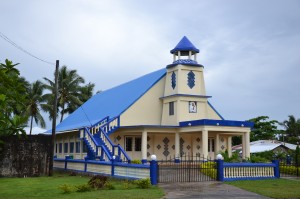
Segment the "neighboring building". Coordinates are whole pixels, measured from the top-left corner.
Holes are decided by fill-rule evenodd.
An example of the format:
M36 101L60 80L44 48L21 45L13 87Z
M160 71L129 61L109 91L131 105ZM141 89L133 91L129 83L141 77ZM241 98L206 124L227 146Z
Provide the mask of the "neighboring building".
M268 151L272 151L281 153L284 152L284 153L289 151L287 150L296 150L297 145L292 144L279 141L275 140L260 140L256 141L250 142L250 153L256 153ZM242 153L242 145L237 145L232 147L232 151L237 151L241 153Z
M254 124L250 122L225 120L215 109L208 100L211 96L206 95L203 71L204 67L197 63L197 55L200 51L184 36L175 48L170 51L173 56L173 62L162 69L145 75L136 79L95 95L58 125L56 129L56 146L55 153L58 158L62 158L66 155L73 155L75 159L83 159L86 155L88 159L97 159L104 160L111 159L114 155L118 159L127 155L132 159L140 159L144 162L154 153L158 159L162 159L178 157L185 155L214 158L218 152L227 150L231 155L231 136L242 135L243 139L244 158L250 157L249 142L250 129Z

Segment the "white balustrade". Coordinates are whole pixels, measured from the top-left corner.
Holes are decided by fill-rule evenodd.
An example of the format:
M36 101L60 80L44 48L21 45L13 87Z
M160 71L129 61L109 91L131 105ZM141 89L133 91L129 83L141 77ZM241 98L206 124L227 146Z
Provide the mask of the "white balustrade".
M224 167L224 178L239 178L258 177L273 177L274 175L274 168L272 167Z

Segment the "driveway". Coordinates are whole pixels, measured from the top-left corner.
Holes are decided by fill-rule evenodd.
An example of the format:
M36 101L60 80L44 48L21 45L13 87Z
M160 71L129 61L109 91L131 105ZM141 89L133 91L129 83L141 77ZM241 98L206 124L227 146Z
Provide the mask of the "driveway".
M236 187L219 182L213 181L207 181L205 182L188 182L166 183L161 183L157 184L165 191L165 196L162 198L169 199L212 199L214 198L219 199L223 198L228 199L236 198L241 199L269 199L266 197L247 191L241 189Z

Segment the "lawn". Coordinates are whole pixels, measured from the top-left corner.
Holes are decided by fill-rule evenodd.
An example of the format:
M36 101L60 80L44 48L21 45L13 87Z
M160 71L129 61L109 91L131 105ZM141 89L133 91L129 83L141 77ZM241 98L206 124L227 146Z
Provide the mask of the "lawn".
M228 184L233 185L242 189L257 193L264 196L275 198L300 198L300 180L277 179L270 179L268 180L264 180L244 181L240 181L226 182L226 184Z
M58 187L64 184L69 185L73 187L87 183L91 177L81 176L69 176L65 174L56 174L52 177L46 177L24 178L0 178L0 198L11 199L27 199L32 198L36 199L40 198L47 199L57 198L55 199L64 198L69 199L89 198L93 198L95 199L100 198L102 199L107 198L111 199L124 198L132 199L137 198L152 199L157 198L161 198L164 194L162 190L158 186L153 186L148 189L139 189L133 184L128 181L115 180L111 180L111 182L115 188L114 190L109 190L105 189L101 190L94 190L87 192L79 192L73 191L70 193L65 193L60 189Z

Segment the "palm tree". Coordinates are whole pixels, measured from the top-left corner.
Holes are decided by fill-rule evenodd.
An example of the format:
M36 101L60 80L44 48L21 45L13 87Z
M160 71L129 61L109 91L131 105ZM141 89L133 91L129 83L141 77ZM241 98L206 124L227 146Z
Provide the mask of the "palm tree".
M65 114L69 114L73 112L83 103L91 97L93 92L94 84L90 83L84 86L80 86L86 81L82 77L78 75L76 70L68 70L66 66L62 66L58 73L58 108L57 112L61 114L60 123L63 119ZM43 108L46 112L53 113L53 106L52 106L54 99L53 90L54 92L54 82L47 78L43 78L47 83L45 86L45 88L52 92L44 95L47 100L48 104L43 106ZM50 114L50 119L53 119L53 114Z
M88 83L88 84L79 88L78 92L80 93L79 98L79 99L82 103L80 105L82 104L92 97L93 93L93 90L95 86L96 85L92 83ZM75 111L79 106L76 104L72 103L68 103L66 110L65 108L65 113L71 113Z
M80 99L80 92L79 92L81 87L80 84L86 82L83 78L78 75L76 70L67 70L67 66L63 66L59 72L58 83L58 92L59 94L58 99L58 103L61 109L61 113L60 111L61 117L60 122L62 121L65 113L70 113L67 108L68 103L69 104L73 104L78 107L79 106L83 103Z
M289 115L288 118L288 120L284 120L281 124L282 125L286 128L286 132L288 135L288 136L292 137L300 135L300 119L297 120L293 115Z
M281 123L280 124L285 128L285 132L288 137L288 141L291 143L297 143L299 141L300 131L300 119L296 119L293 115L289 115L288 118L288 120L285 120Z
M30 136L32 133L33 118L37 124L41 123L40 124L41 127L44 128L46 127L45 121L40 112L40 108L44 100L43 95L44 86L42 82L38 81L37 81L33 83L28 87L28 97L29 97L26 109L26 113L29 117L30 115Z
M41 105L41 106L44 111L49 113L49 119L52 120L53 120L53 112L54 96L54 91L55 83L51 80L47 78L44 77L45 82L46 80L46 84L44 84L44 87L45 89L50 91L50 93L47 93L43 95L43 97L47 103ZM57 105L57 114L58 112L59 107ZM55 77L55 74L54 75Z

